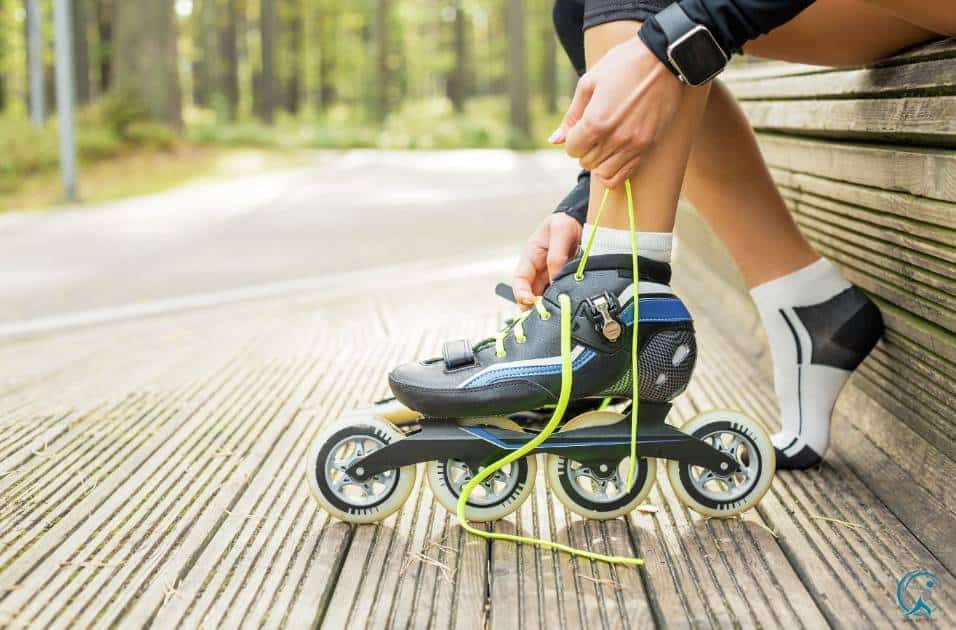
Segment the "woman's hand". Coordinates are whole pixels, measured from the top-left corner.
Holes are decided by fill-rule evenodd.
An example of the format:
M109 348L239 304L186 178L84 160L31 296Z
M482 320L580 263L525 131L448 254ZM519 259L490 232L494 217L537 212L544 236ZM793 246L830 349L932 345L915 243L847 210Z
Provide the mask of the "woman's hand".
M565 213L555 213L547 216L530 237L515 269L512 286L516 302L522 310L528 309L550 284L551 280L574 253L580 244L582 227L578 221Z
M579 81L572 101L561 125L548 140L554 144L565 144L567 154L578 159L582 167L591 171L609 188L617 188L633 171L641 155L651 147L672 119L681 102L685 87L647 48L639 37L635 36L609 50Z

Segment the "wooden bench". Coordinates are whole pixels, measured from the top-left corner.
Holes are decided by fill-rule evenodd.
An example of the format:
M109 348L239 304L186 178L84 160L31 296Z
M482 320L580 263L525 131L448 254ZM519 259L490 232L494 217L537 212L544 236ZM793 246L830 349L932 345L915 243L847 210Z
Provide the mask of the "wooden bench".
M858 371L839 400L833 432L835 451L950 570L956 568L956 460L956 161L956 40L943 40L915 49L869 68L831 69L792 64L758 63L733 70L726 78L754 126L774 178L802 228L818 249L880 303L888 328L884 341ZM692 210L681 217L680 236L688 242L691 291L716 298L708 301L726 312L715 320L729 322L738 332L743 317L754 336L728 335L754 356L765 354L756 318L729 260ZM726 286L736 287L728 297ZM723 282L709 281L716 274Z

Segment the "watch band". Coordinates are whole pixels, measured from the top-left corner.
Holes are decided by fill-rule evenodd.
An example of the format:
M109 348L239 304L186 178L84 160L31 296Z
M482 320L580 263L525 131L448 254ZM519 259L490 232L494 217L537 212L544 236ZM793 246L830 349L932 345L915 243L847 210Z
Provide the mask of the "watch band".
M669 43L673 43L698 25L690 19L677 2L675 2L656 14L655 19L666 37Z

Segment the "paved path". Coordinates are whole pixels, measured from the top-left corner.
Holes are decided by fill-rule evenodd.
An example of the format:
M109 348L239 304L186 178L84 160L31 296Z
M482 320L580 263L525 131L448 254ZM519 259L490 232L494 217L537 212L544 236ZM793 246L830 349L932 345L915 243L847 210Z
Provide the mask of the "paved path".
M541 216L549 211L574 181L575 165L559 152L517 153L506 151L407 152L356 151L324 156L308 167L267 173L238 180L219 180L190 185L164 193L100 206L51 211L0 214L0 324L104 308L255 287L427 259L483 259L502 251L515 252Z

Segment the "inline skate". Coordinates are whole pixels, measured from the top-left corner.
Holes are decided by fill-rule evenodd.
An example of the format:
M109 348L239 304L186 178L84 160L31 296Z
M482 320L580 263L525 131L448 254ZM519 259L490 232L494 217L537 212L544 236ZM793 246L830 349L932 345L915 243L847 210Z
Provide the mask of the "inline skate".
M469 521L494 521L518 509L533 491L540 454L548 487L569 510L589 519L610 519L628 513L646 500L657 478L657 460L665 460L670 482L681 502L705 516L731 516L754 506L769 488L775 469L775 452L769 437L761 424L736 411L712 411L696 417L678 429L666 423L672 400L687 387L698 354L691 314L670 288L670 265L631 255L587 255L587 249L561 271L533 309L510 321L498 335L473 345L464 340L445 343L440 357L397 367L388 377L393 396L326 426L310 451L307 476L313 494L322 507L342 520L357 523L377 522L397 510L407 498L415 482L417 464L423 463L431 492L445 508Z

